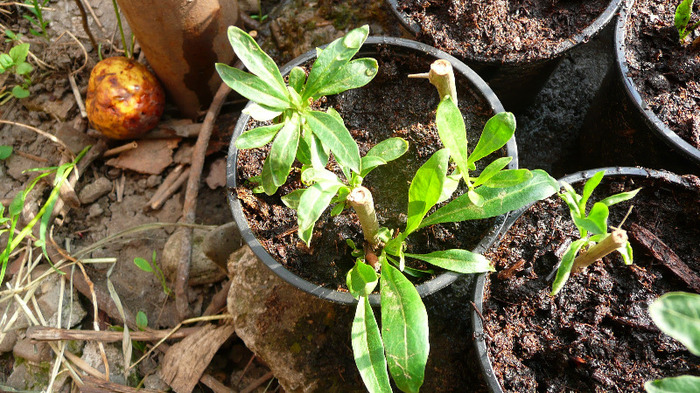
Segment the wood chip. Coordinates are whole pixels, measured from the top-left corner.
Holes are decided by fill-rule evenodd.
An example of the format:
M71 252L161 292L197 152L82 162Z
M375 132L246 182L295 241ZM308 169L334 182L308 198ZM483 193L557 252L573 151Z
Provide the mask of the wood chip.
M217 327L211 324L203 326L201 330L189 336L180 342L170 347L165 354L162 364L162 379L171 386L176 393L188 393L192 392L217 351L234 333L233 325L228 324Z
M121 153L118 157L110 159L105 164L123 169L127 169L146 174L151 174L155 175L159 174L166 168L173 163L173 151L179 144L181 138L172 138L168 139L163 139L143 140L138 143L138 147Z

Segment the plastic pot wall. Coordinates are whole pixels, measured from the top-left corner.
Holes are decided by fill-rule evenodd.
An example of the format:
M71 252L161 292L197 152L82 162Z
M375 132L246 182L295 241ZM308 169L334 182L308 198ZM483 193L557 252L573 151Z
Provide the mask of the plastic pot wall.
M536 96L566 53L578 46L587 42L604 30L615 15L621 4L625 0L611 0L604 12L590 25L580 33L563 42L550 58L538 59L526 62L504 62L499 59L490 59L460 58L486 81L502 102L506 110L517 112L522 112L531 104ZM420 26L405 13L399 9L398 0L386 0L393 12L405 28L415 36L419 37L421 32Z
M476 306L476 310L472 312L472 326L474 334L476 351L481 371L489 391L493 393L504 393L493 370L484 338L486 334L484 330L481 318L481 314L483 309L484 293L485 284L488 277L488 273L483 273L478 276L474 287L473 302ZM669 172L664 172L648 169L628 167L608 167L581 171L561 178L560 182L564 181L572 185L584 182L595 174L601 170L605 170L605 177L616 176L629 176L647 178L662 178L672 183L683 184L681 177ZM509 229L525 212L531 205L510 215L503 226L503 228L499 234L499 240Z
M300 277L287 269L269 254L256 238L248 224L235 191L237 185L236 168L238 150L235 146L235 141L245 130L250 117L242 113L234 129L227 160L227 176L228 198L234 219L240 230L243 239L261 261L277 275L292 285L306 292L332 302L351 304L357 302L349 292L342 292L317 285ZM369 37L358 53L358 57L375 57L380 47L390 47L398 56L423 55L426 59L425 69L428 70L430 65L434 60L443 59L450 61L456 74L462 74L468 81L475 93L483 97L485 102L489 104L494 114L503 111L502 105L488 85L473 71L461 62L446 53L421 43L404 39L389 37ZM417 286L420 296L426 296L451 284L460 274L452 272L445 272ZM505 220L505 216L496 218L496 224L475 248L475 252L483 252L492 244ZM314 59L317 51L312 50L290 62L280 69L285 77L293 67L302 65ZM517 169L517 149L514 137L506 145L507 155L514 157L508 168ZM378 295L374 294L370 296L371 305L379 305L380 300Z

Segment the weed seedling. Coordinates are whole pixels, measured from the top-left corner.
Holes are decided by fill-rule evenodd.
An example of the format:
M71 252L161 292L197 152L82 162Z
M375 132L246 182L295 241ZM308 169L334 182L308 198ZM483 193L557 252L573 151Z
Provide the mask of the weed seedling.
M690 33L700 26L700 20L699 20L691 24L691 19L694 0L684 0L676 7L674 18L674 24L678 32L681 43L683 43Z
M7 72L13 73L22 81L17 84L9 91L4 91L0 92L0 106L13 97L20 99L25 98L29 96L29 87L31 83L31 79L29 75L34 69L26 60L29 50L30 44L25 43L14 46L10 49L8 53L0 53L0 74Z
M429 348L427 311L414 284L403 274L416 275L424 273L406 266L406 259L422 261L437 267L462 273L476 273L494 270L489 261L482 255L461 249L450 249L421 254L407 253L407 236L431 225L495 217L556 193L557 182L541 170L505 169L512 157L497 158L476 175L476 162L505 146L515 132L515 119L512 113L499 113L488 121L475 148L468 155L465 123L452 95L438 88L441 99L436 116L438 133L444 147L433 154L415 173L408 189L407 221L404 229L382 227L376 217L372 193L361 183L370 171L402 156L408 149L408 143L400 138L390 138L377 144L361 158L357 143L351 136L338 112L332 109L325 112L308 109L313 100L367 84L378 71L375 59L351 59L368 36L367 26L354 30L320 50L307 78L302 68L294 68L289 75L289 87L285 84L274 63L247 34L236 28L229 28L229 38L239 58L254 75L219 64L217 68L225 82L242 95L256 102L249 114L259 120L277 119L274 125L255 128L242 134L236 142L238 148L261 147L272 141L272 149L263 165L261 180L265 193L273 193L285 182L295 157L302 163L301 180L306 187L282 196L283 203L297 212L298 235L308 246L312 242L315 223L326 209L331 208L331 215L339 214L350 206L361 224L365 243L361 248L349 241L356 263L346 276L347 289L358 301L352 328L351 341L356 364L369 392L391 392L389 373L398 388L405 392L418 392L423 382ZM369 302L369 296L378 286L381 300L381 331ZM337 173L327 169L331 151L340 169ZM461 183L464 194L454 197ZM435 205L446 203L430 214Z
M43 12L44 9L48 4L50 0L25 0L24 3L31 14L31 15L23 14L23 18L29 21L33 27L29 30L32 35L46 39L48 42L48 36L46 28L50 21L44 19Z
M604 171L599 171L586 181L583 190L583 194L579 195L568 183L562 182L564 191L558 194L569 208L572 219L579 232L579 239L572 242L564 253L555 278L551 294L556 295L564 285L571 274L582 270L597 260L615 251L620 252L625 264L632 264L633 258L632 249L627 237L626 231L614 227L612 232L608 232L608 226L609 206L634 198L640 189L612 195L594 204L587 214L586 205L595 188L599 185L604 175Z
M162 286L164 292L167 296L171 296L171 289L167 286L167 282L165 277L162 271L159 267L156 260L157 255L155 249L152 254L151 261L138 257L134 258L134 264L140 269L145 272L152 273L160 282Z

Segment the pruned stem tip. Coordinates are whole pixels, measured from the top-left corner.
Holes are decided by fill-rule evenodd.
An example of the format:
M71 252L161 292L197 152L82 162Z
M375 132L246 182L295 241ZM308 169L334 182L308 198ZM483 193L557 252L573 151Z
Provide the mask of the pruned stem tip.
M346 199L348 203L355 211L360 221L365 239L374 249L378 244L378 234L379 226L374 207L373 199L370 191L365 186L357 186L348 195Z
M413 74L408 75L409 78L424 78L429 79L430 83L434 85L438 91L441 100L448 95L457 106L458 103L455 80L452 64L448 61L443 59L438 59L431 64L429 73Z
M598 243L586 251L579 254L574 261L572 269L572 274L582 270L591 264L623 246L627 243L628 239L626 231L620 229L616 229Z

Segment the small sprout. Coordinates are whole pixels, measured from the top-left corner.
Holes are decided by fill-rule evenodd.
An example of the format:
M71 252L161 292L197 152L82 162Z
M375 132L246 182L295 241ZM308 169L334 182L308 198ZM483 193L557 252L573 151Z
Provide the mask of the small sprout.
M143 331L148 328L148 320L147 316L143 311L139 310L136 315L135 320L138 329L142 331Z
M680 42L683 43L690 33L692 33L700 24L700 20L693 23L691 21L694 0L684 0L676 7L674 18L674 24L677 30L678 30Z
M569 183L563 182L564 191L558 194L569 208L572 219L579 232L579 239L572 242L564 253L555 278L551 294L556 295L564 285L572 273L577 273L596 261L615 251L619 252L623 258L625 264L632 264L633 258L632 249L627 237L626 231L616 228L609 234L608 229L609 206L634 198L640 189L612 195L594 204L587 214L586 209L587 202L595 189L600 183L604 175L604 171L599 171L587 180L583 188L583 194L579 195Z
M168 286L167 281L162 271L159 267L156 260L157 255L155 249L152 254L151 262L145 259L140 257L134 258L134 263L137 267L143 271L148 273L152 273L160 282L162 286L163 292L168 296L170 296L172 292Z
M13 73L17 79L21 81L8 91L6 90L0 90L0 106L13 97L19 99L29 97L29 87L32 81L29 74L33 71L33 67L26 61L29 51L30 44L26 43L22 43L11 48L8 53L0 53L0 74L7 72Z

